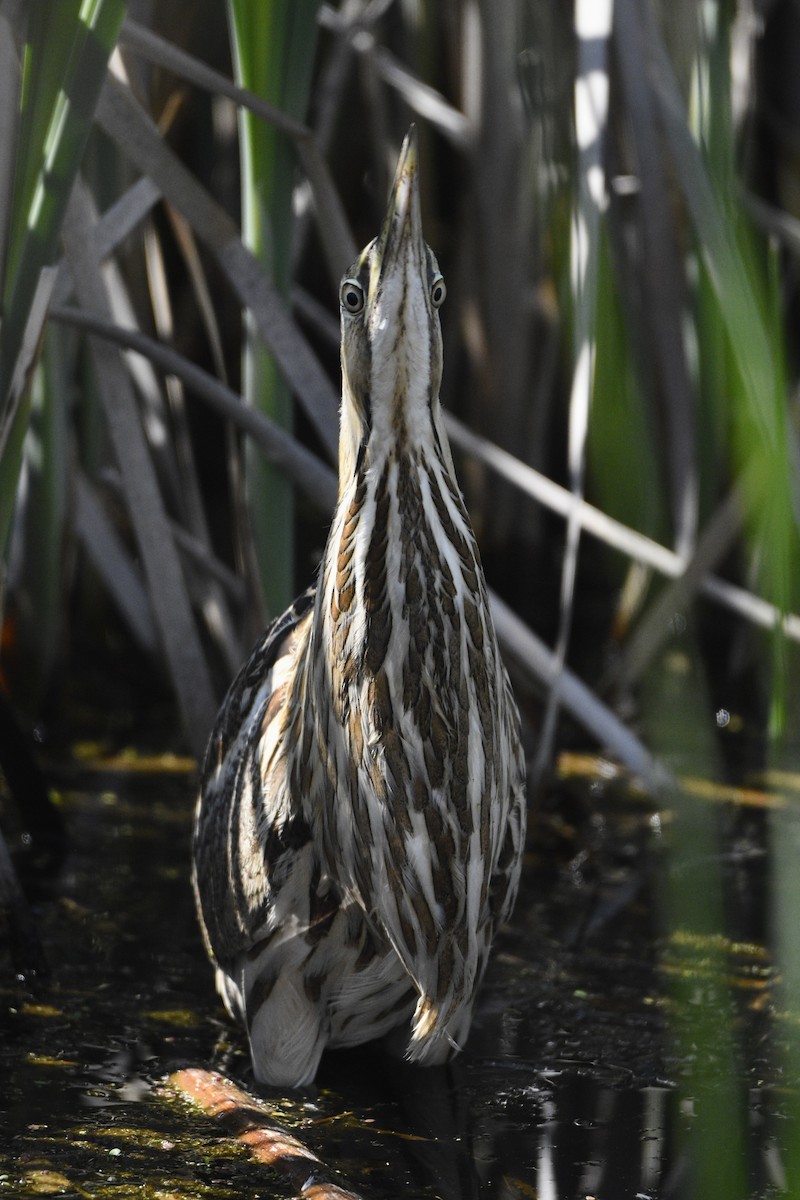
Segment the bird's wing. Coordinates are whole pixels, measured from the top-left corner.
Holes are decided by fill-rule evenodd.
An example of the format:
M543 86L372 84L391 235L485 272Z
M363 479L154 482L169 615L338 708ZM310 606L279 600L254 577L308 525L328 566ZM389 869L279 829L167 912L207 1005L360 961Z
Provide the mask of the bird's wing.
M276 737L283 718L287 690L300 642L313 613L314 589L307 590L268 627L230 687L210 739L203 768L193 837L194 886L206 944L211 957L224 968L252 945L263 929L271 900L268 859L272 865L307 841L310 835L301 814L289 811L285 787L272 795L264 785L263 743L274 724Z
M492 921L492 937L498 927L508 920L516 900L524 851L527 817L526 764L520 736L520 717L507 674L503 669L503 676L506 698L507 744L513 748L508 763L508 809L507 818L502 828L502 838L497 847L498 852L491 878L488 898Z

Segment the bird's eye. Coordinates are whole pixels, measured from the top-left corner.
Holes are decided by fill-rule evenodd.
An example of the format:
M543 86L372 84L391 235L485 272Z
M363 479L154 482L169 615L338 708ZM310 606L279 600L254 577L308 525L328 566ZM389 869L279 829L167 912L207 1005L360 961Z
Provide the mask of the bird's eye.
M432 282L430 295L433 307L437 309L441 307L446 297L446 286L442 275L437 275Z
M365 301L364 291L361 285L357 280L346 278L342 283L340 290L340 302L342 307L348 312L355 315L363 309Z

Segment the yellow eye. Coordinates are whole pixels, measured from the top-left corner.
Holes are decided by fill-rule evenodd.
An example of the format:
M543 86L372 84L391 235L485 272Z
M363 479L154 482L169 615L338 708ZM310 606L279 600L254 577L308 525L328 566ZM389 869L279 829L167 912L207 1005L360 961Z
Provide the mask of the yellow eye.
M361 285L357 280L350 278L345 278L342 282L340 289L340 301L341 307L351 314L355 314L359 312L363 309L365 301L364 291Z
M430 293L432 306L437 309L441 307L446 297L446 286L442 277L439 273L434 279L431 286L431 291Z

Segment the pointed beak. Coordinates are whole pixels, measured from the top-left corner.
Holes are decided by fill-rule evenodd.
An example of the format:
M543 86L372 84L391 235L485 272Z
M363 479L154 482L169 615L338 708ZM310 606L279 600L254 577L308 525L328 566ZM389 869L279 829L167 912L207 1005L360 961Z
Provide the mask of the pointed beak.
M379 277L382 281L391 273L408 251L412 250L414 258L421 264L424 258L424 252L417 161L417 132L412 124L402 146L386 214L378 245L379 263Z

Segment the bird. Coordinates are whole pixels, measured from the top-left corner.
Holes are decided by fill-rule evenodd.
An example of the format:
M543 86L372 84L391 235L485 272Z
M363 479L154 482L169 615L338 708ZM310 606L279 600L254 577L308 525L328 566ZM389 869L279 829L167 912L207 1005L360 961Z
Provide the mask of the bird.
M316 583L268 627L227 692L207 747L193 829L193 883L200 925L225 1007L245 1026L255 1081L271 1087L301 1088L314 1082L323 1051L378 1040L422 1066L445 1063L464 1046L494 934L511 913L519 885L526 821L525 769L519 714L498 646L478 546L456 478L441 407L442 341L439 311L447 290L435 256L423 238L416 133L413 125L403 142L382 228L343 277L340 289L342 393L340 416L338 497Z

